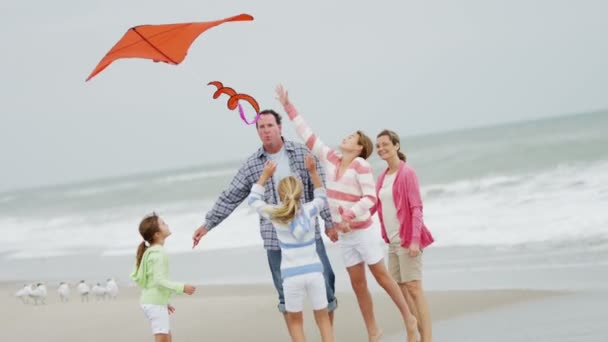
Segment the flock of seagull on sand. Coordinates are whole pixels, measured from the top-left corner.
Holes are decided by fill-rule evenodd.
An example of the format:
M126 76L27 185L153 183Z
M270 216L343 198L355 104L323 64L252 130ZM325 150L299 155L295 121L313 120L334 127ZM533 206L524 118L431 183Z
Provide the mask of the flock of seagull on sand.
M118 286L115 280L111 278L107 280L105 285L98 283L91 288L84 280L80 281L76 286L76 290L80 296L81 302L89 302L89 295L90 293L95 296L97 301L114 300L117 298L119 290ZM33 303L35 305L46 304L47 294L47 288L45 283L38 283L36 284L27 284L16 292L15 296L21 300L25 304ZM61 282L57 290L61 302L65 303L69 302L71 287L69 283Z

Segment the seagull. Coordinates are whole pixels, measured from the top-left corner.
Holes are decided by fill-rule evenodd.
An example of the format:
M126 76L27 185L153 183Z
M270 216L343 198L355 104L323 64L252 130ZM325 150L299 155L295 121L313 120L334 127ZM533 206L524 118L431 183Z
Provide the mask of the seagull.
M29 297L31 292L31 288L30 285L25 284L24 287L17 291L15 295L17 297L21 300L23 304L28 304L28 297Z
M69 284L64 282L61 282L59 288L58 287L58 291L60 298L61 302L67 302L69 301L70 289Z
M116 300L118 293L119 290L116 282L113 278L109 278L107 281L106 287L106 291L110 299Z
M38 305L39 302L42 302L42 304L45 304L46 295L47 295L46 287L43 283L39 283L36 285L31 284L31 291L29 296L34 300L34 305Z
M89 301L89 297L88 297L90 290L89 286L86 284L84 280L80 280L82 281L77 285L77 289L81 296L81 302L83 302L86 300L87 303Z
M106 288L101 286L100 283L98 283L93 287L92 291L95 295L97 299L97 301L104 300L105 300L106 292Z

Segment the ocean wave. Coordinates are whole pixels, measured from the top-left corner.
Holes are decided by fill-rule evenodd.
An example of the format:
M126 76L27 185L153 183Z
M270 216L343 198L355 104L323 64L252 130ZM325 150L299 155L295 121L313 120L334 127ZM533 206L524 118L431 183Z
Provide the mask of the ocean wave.
M577 243L582 240L608 238L608 213L605 209L608 205L608 199L597 190L608 183L608 163L598 163L579 168L573 166L559 167L552 170L524 177L514 185L498 189L492 186L481 187L447 186L452 191L447 195L436 196L425 201L425 221L436 237L437 244L446 246L463 245L522 245L532 243ZM502 184L491 181L485 184ZM571 186L574 182L578 186Z
M142 182L121 182L109 185L108 184L82 187L83 188L69 189L64 191L63 194L66 198L71 198L90 197L98 195L127 190L136 188L142 184Z
M235 174L237 170L233 168L224 169L209 171L191 172L187 173L168 176L163 177L154 181L155 183L166 184L171 184L181 182L189 182L189 181L205 179L213 177L223 176L227 176Z
M515 175L492 175L478 179L462 180L456 182L435 184L426 186L422 186L421 190L424 198L437 198L443 196L455 196L496 191L506 188L519 187L527 188L532 187L537 188L541 187L545 188L549 187L564 188L583 187L593 184L599 185L597 179L604 181L608 181L608 177L602 177L602 175L608 174L608 162L603 161L595 163L580 163L572 164L566 163L560 164L553 168L543 170L540 172L533 172Z
M14 196L5 196L0 198L0 203L6 203L12 201L17 197Z
M422 187L425 222L435 237L437 246L462 246L466 245L497 246L515 246L533 243L550 244L576 244L582 241L608 239L608 167L608 161L590 164L565 164L546 170L520 175L494 175L475 180L467 180ZM141 239L136 229L142 216L155 209L170 224L173 234L166 245L170 252L188 252L192 249L191 233L204 222L204 215L212 206L216 197L198 200L174 200L168 202L159 197L158 201L150 202L132 201L135 203L115 208L109 203L103 208L90 211L48 212L41 214L39 209L28 211L28 215L13 216L9 213L0 213L0 251L11 251L12 256L23 257L45 253L58 256L65 251L76 251L83 246L102 255L132 253ZM203 239L200 249L220 249L262 245L257 215L243 205Z

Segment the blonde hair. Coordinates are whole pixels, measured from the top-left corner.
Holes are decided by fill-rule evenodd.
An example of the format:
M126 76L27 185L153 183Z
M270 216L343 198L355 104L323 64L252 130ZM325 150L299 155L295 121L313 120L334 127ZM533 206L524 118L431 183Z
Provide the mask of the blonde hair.
M137 249L136 256L136 268L139 268L143 255L148 248L153 242L154 235L160 231L159 217L154 211L153 213L143 218L139 226L139 232L143 239L143 240L139 245ZM148 243L148 245L145 244Z
M300 201L303 191L303 186L299 179L293 176L289 176L282 179L281 180L278 185L278 192L281 203L279 207L268 210L272 220L284 224L289 224L294 218L301 206Z

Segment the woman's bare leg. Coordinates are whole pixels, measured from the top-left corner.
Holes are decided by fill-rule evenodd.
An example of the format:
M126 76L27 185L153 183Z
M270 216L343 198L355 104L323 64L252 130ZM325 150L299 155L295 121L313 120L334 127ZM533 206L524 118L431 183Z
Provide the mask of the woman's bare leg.
M362 315L364 320L370 341L374 341L379 334L379 330L375 318L372 298L368 288L365 272L365 267L363 262L347 268L351 283L351 285L355 293L359 306Z
M420 323L420 327L421 339L422 342L432 342L432 327L430 313L427 302L426 297L423 290L421 281L417 280L415 281L411 281L406 283L406 287L409 294L412 298L415 304L417 311L417 317Z
M369 266L371 272L380 286L382 287L391 298L400 311L405 325L409 342L416 342L418 333L416 318L412 315L404 296L399 286L396 282L390 275L382 259L377 263Z

